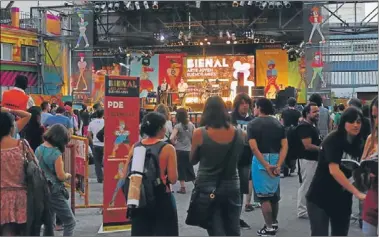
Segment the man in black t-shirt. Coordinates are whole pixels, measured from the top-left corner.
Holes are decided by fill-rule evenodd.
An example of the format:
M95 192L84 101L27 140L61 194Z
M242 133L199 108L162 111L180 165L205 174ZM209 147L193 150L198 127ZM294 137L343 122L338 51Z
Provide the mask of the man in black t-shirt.
M278 215L280 195L280 170L287 154L288 146L284 128L276 118L271 116L274 112L273 106L270 100L261 97L256 103L254 110L254 115L259 116L251 121L248 126L248 137L250 147L254 155L252 167L254 194L254 199L261 203L262 212L265 220L265 224L263 228L257 231L258 236L275 236L278 228L277 215Z
M288 105L287 109L283 110L281 117L281 121L287 132L291 126L297 127L295 126L297 126L302 115L301 114L296 108L296 106L297 102L295 98L292 97L287 100ZM285 162L285 163L282 168L283 177L289 174L289 168L292 174L295 171L296 167L296 159L292 159L292 157L289 158L291 159L287 158L289 162Z
M298 135L302 142L304 148L300 155L299 163L300 174L302 178L302 182L298 190L297 199L297 212L298 218L306 218L308 217L306 205L306 200L305 196L309 188L317 167L318 159L319 147L321 143L321 138L319 129L317 128L317 124L319 117L319 108L316 103L310 102L304 109L302 113L304 120L300 123L296 129Z
M254 205L250 204L252 193L251 168L252 153L246 138L246 144L238 165L238 169L240 180L240 184L242 203L244 203L243 197L244 197L246 193L246 198L245 211L247 212L255 210L253 206ZM247 132L247 126L249 121L253 120L253 116L249 115L249 111L252 107L252 102L249 96L244 93L240 93L235 97L233 105L233 111L231 115L232 124L237 127L241 129L245 132ZM241 229L250 229L250 227L244 220L240 219L240 225Z

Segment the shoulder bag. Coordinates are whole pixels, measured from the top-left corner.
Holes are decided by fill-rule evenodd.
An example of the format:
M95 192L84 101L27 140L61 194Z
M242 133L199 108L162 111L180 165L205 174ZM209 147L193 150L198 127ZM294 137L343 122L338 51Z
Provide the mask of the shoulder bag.
M205 229L209 229L211 227L212 219L214 205L217 198L216 192L220 185L222 177L225 173L228 163L232 154L233 149L237 139L240 133L239 133L236 128L233 140L231 146L226 155L222 163L223 169L220 173L217 180L215 185L212 191L208 191L199 189L196 184L191 196L189 207L187 211L187 217L185 221L186 224L192 226L197 226Z

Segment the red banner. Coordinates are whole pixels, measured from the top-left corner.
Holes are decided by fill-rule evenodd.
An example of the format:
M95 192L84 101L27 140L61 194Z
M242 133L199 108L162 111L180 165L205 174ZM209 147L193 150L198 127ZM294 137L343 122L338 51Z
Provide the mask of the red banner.
M103 197L103 231L110 231L127 229L129 221L126 218L126 205L125 198L122 191L123 181L120 177L121 172L123 169L129 150L133 144L137 142L139 138L139 78L135 77L119 76L110 75L105 77L105 128L104 161L104 174Z
M160 54L159 57L159 84L160 86L165 78L170 86L171 90L177 90L177 85L178 85L183 74L183 61L186 54ZM172 99L173 101L178 98L174 94Z

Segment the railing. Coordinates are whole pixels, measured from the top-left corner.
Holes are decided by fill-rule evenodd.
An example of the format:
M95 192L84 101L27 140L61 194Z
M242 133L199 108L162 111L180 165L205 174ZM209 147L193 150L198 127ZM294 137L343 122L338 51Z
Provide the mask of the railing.
M66 187L69 187L71 191L71 207L74 213L76 208L98 208L103 206L103 204L91 204L89 198L90 198L89 181L88 183L89 178L88 145L88 139L83 137L76 136L72 136L70 142L65 151L62 157L64 162L64 168L65 172L69 173L73 176L70 181L66 183ZM79 197L84 198L84 204L76 205L76 193L79 193Z
M24 12L20 11L19 14L19 28L26 29L38 29L39 23L39 17L36 15L31 16L29 12ZM1 9L0 12L0 24L11 25L12 25L11 14L11 9Z

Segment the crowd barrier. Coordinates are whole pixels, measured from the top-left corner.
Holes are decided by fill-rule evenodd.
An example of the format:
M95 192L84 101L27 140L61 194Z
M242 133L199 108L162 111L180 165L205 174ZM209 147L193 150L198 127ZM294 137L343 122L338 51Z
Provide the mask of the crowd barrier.
M103 206L103 204L92 204L89 199L90 195L89 184L89 162L88 158L89 150L89 143L87 138L83 137L76 136L72 136L70 141L65 150L63 155L64 167L65 172L69 173L73 176L70 181L66 182L66 186L70 187L71 193L71 207L73 211L77 208L99 208ZM76 192L82 197L84 198L84 204L76 205Z

